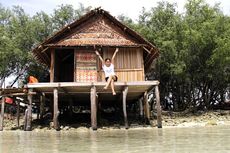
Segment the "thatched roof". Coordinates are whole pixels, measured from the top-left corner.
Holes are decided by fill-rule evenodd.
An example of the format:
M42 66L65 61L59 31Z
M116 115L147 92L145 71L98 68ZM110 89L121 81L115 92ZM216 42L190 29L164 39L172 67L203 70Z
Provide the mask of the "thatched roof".
M148 52L145 56L145 67L151 65L152 61L160 54L157 48L134 31L118 21L115 17L111 16L108 12L100 8L92 10L85 15L81 17L81 18L66 26L57 32L52 36L46 40L33 50L33 54L36 59L40 62L49 66L50 62L50 55L49 50L50 48L81 47L87 46L90 47L100 46L101 47L107 46L116 47L142 47Z

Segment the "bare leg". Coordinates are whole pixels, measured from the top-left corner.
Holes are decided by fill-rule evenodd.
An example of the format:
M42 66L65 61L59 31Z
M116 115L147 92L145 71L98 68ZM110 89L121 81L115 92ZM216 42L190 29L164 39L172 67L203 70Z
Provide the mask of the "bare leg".
M106 86L105 85L104 89L107 89L111 82L113 76L112 75L108 77L110 78L108 78Z
M112 78L111 82L110 86L111 84L112 94L115 95L116 95L116 93L114 89L114 78L113 80Z

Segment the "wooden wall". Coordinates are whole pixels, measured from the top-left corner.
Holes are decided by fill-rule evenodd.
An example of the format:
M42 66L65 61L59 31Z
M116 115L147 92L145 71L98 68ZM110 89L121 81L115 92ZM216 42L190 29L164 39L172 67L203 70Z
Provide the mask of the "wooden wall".
M78 82L88 82L101 81L105 81L104 73L102 69L102 65L95 53L93 49L89 50L89 49L76 49L68 52L68 53L64 50L59 50L59 52L56 51L53 58L57 57L56 58L53 63L54 67L54 75L53 82L65 82L72 81L63 77L60 80L60 76L64 76L66 75L71 76L72 80ZM144 81L145 79L144 69L143 52L143 48L119 48L119 51L116 56L114 62L115 68L115 72L118 77L118 81ZM108 58L112 58L115 48L107 47L103 47L100 52L103 58L104 59ZM62 61L64 57L67 57L69 53L74 54L74 59L70 58L66 60L73 64L71 65L72 68L74 64L74 70L70 70L60 65L63 65ZM63 55L59 54L63 52ZM74 73L70 75L68 73ZM84 60L85 56L87 58ZM63 73L62 75L58 73Z
M118 77L118 81L143 81L145 80L144 71L143 52L143 49L139 48L120 48L119 51L116 56L114 62L115 68L115 72ZM103 59L110 58L111 58L115 50L115 48L110 48L108 47L103 49L101 53L103 54ZM98 81L104 81L104 74L102 69L101 68L101 64L99 64L98 67L99 73L99 77Z

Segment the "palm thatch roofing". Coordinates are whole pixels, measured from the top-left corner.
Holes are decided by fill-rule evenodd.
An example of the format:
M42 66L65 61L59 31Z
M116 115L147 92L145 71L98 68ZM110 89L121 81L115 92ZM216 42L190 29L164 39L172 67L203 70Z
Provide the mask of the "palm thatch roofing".
M144 38L134 31L120 22L114 17L112 16L106 11L100 8L95 8L97 9L92 10L83 16L79 19L57 31L54 35L47 39L39 45L32 51L35 58L40 62L48 66L50 65L50 48L60 48L89 47L93 47L97 46L102 47L108 46L113 47L142 47L146 52L144 55L145 68L150 66L154 59L159 56L159 51L153 44L146 40Z

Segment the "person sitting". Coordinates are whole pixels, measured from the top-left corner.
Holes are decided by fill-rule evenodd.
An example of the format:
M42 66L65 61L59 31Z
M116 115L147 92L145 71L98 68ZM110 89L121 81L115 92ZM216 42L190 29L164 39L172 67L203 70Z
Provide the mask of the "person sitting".
M97 54L102 63L102 67L105 74L105 80L107 83L105 87L103 88L106 89L107 89L110 84L112 91L113 96L114 95L116 95L116 93L114 89L114 81L115 83L118 79L118 78L115 73L114 70L114 59L116 55L119 50L117 47L112 57L112 59L108 58L107 57L104 61L103 59L97 50L96 52L95 50L96 56Z

